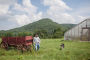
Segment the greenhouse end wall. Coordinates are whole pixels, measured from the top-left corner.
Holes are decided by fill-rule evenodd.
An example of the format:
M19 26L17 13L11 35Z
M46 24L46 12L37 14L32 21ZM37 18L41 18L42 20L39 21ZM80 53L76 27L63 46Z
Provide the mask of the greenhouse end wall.
M86 41L90 41L90 19L87 19L83 21L76 26L72 28L66 32L65 32L64 36L64 40L77 40Z

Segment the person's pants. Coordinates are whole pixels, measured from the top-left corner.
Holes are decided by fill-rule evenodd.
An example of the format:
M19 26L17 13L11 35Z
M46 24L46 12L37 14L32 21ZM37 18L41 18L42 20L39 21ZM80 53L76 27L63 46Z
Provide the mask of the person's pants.
M36 51L39 50L40 46L40 44L38 43L35 44L35 49Z

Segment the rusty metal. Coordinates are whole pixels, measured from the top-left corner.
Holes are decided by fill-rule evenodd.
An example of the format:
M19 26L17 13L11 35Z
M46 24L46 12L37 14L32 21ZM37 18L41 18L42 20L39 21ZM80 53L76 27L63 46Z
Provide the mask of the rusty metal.
M24 37L4 37L2 38L1 47L6 49L10 46L13 46L17 48L17 49L21 49L19 50L26 48L24 49L28 49L25 47L27 47L33 44L33 37L31 36L26 36Z

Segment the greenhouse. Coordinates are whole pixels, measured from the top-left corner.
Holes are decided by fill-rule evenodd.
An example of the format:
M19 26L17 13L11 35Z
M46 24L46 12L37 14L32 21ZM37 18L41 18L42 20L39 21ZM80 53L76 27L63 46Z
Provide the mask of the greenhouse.
M74 27L67 31L64 35L64 39L67 40L75 40L86 41L90 41L90 19L87 19L78 24Z

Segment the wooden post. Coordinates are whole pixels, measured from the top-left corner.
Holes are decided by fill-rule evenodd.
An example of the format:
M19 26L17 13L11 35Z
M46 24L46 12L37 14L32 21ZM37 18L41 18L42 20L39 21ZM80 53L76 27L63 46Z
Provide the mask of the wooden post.
M90 41L90 29L88 29L89 33L88 31L88 41Z
M83 32L83 28L81 31L81 40L82 42Z

